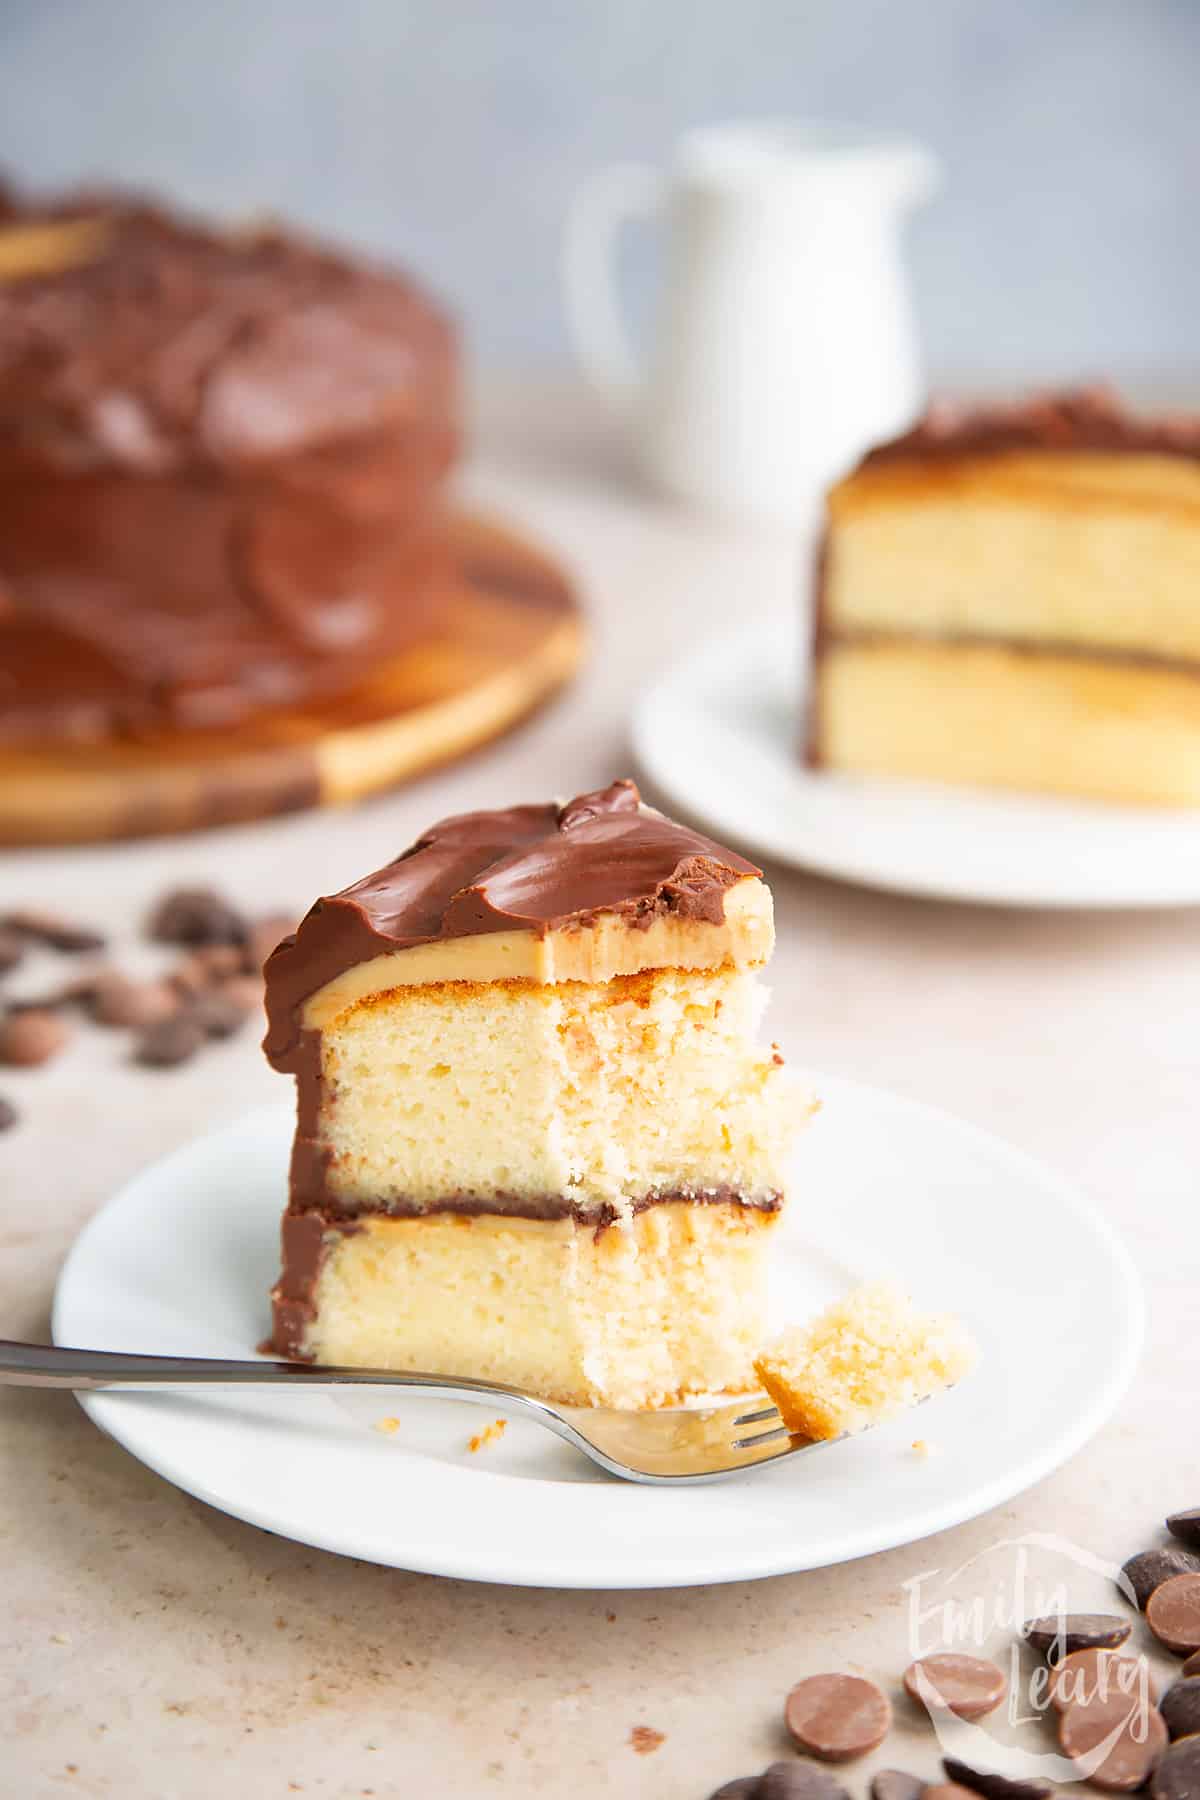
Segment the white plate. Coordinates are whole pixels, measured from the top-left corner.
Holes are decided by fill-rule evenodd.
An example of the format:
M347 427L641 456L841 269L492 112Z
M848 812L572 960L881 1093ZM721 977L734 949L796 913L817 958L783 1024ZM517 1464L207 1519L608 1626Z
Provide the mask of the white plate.
M265 1528L323 1548L394 1566L509 1584L604 1588L688 1585L757 1577L835 1563L913 1540L979 1514L1032 1484L1081 1446L1111 1412L1133 1372L1143 1311L1136 1274L1110 1230L1070 1186L1017 1151L932 1109L840 1080L813 1078L826 1103L797 1150L794 1202L780 1228L773 1313L793 1318L865 1276L896 1273L923 1302L960 1311L981 1341L981 1365L958 1389L861 1438L731 1482L682 1491L617 1483L529 1422L513 1421L503 1439L472 1455L466 1441L488 1416L464 1404L420 1401L393 1389L364 1390L349 1399L279 1390L96 1394L82 1401L94 1421L157 1472L208 1503ZM266 1291L273 1278L292 1115L281 1106L195 1142L140 1175L93 1219L72 1250L58 1283L53 1326L56 1342L115 1350L246 1357L267 1327ZM918 1436L940 1452L922 1460L910 1447ZM394 1436L371 1428L387 1415L400 1419Z
M767 856L864 884L940 898L1031 907L1160 907L1200 903L1200 812L1135 809L903 781L814 773L797 756L803 659L794 631L762 624L691 654L641 698L633 721L634 752L645 773L670 803L715 833Z

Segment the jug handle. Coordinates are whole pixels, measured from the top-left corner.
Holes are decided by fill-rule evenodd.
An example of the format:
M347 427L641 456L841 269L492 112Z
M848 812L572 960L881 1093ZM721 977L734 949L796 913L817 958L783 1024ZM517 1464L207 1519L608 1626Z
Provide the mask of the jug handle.
M641 367L626 330L616 276L615 255L620 231L632 220L654 218L661 210L665 188L664 178L652 168L637 164L612 164L581 184L568 210L562 250L562 278L566 319L575 354L586 377L596 388L625 408L633 402L641 384Z

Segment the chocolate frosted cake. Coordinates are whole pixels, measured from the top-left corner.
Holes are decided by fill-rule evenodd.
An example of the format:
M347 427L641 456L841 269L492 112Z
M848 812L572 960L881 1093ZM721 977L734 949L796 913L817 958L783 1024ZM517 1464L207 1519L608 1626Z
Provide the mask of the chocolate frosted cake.
M297 1078L298 1114L280 1279L274 1294L274 1344L287 1356L496 1379L573 1402L648 1407L747 1384L762 1331L766 1251L782 1208L789 1141L802 1113L776 1052L753 1043L763 998L755 975L772 951L772 899L754 865L642 805L630 781L565 804L528 805L444 819L392 864L315 906L266 963L269 1060Z
M263 709L297 705L341 691L427 628L448 561L437 517L437 493L458 446L456 339L442 311L405 277L365 267L272 227L223 232L112 196L80 197L51 209L23 205L10 195L0 204L0 742L86 742L233 725Z
M819 570L807 751L816 766L1063 793L1136 804L1200 806L1200 419L1134 418L1101 389L1043 396L1020 406L975 409L937 408L911 433L874 451L829 494L825 542Z

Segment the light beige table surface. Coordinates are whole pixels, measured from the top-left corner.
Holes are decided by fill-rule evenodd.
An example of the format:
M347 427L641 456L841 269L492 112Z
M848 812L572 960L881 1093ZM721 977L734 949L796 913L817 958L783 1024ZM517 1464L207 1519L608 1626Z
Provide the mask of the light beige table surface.
M1082 1182L1129 1242L1149 1294L1149 1341L1137 1383L1110 1425L1063 1469L1017 1502L942 1537L831 1571L703 1590L592 1595L472 1586L340 1560L259 1532L176 1492L99 1434L67 1396L0 1392L0 1797L21 1800L68 1794L178 1800L425 1795L612 1794L691 1800L779 1755L782 1696L806 1672L860 1667L891 1685L909 1657L909 1578L987 1554L1011 1565L996 1543L1036 1532L1069 1540L1072 1600L1104 1600L1105 1582L1082 1558L1121 1558L1151 1539L1164 1510L1200 1502L1197 1171L1200 1166L1200 915L1043 916L911 902L770 868L779 927L770 1028L798 1060L918 1095L1004 1135ZM214 878L249 906L302 905L394 855L425 823L449 811L576 792L628 771L626 716L637 689L701 633L791 604L794 546L786 539L688 517L634 490L610 435L572 391L494 393L466 488L544 535L584 578L596 636L590 667L570 695L495 749L364 809L121 849L9 855L0 862L0 905L46 900L133 938L148 901L169 882ZM131 1069L118 1034L90 1033L45 1072L0 1072L24 1122L0 1141L0 1332L43 1335L56 1271L77 1230L118 1185L151 1158L281 1092L249 1035L176 1073ZM896 1732L883 1753L845 1772L852 1794L864 1794L870 1768L896 1762L933 1776L936 1748L928 1725L898 1702ZM666 1735L649 1755L630 1744L637 1724ZM950 1582L969 1601L988 1557Z

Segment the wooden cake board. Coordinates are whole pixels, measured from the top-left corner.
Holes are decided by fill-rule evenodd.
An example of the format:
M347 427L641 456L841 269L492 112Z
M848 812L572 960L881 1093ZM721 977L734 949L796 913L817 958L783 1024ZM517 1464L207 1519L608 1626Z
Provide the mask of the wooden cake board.
M444 621L433 634L390 659L368 682L337 698L262 716L226 733L180 733L100 747L0 749L0 844L7 846L83 843L170 833L256 819L315 806L348 804L480 746L510 727L576 673L585 648L585 631L572 585L549 555L495 522L460 513L451 524L460 576L446 595Z

